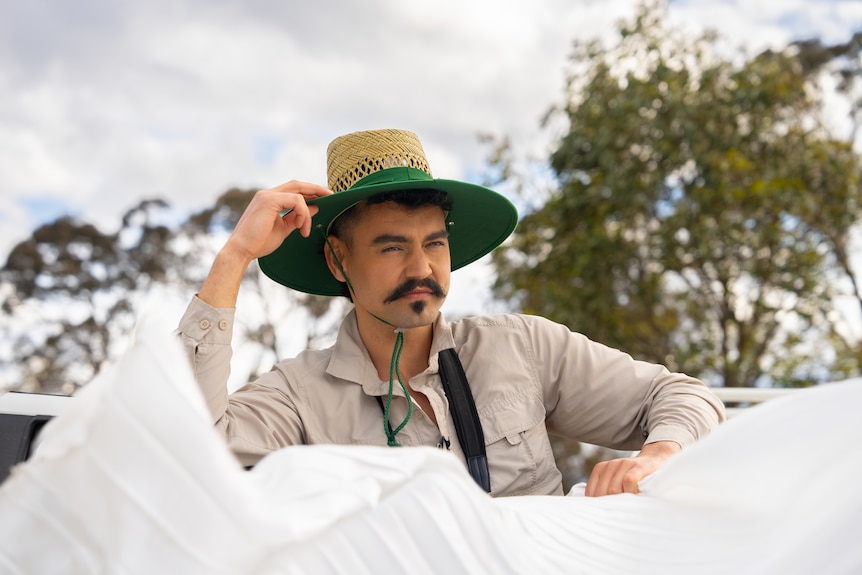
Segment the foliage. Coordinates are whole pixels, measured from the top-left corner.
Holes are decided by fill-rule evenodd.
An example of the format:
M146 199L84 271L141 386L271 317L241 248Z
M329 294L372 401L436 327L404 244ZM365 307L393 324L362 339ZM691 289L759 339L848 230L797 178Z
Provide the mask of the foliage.
M777 384L800 385L824 377L824 346L834 332L828 319L839 274L853 276L848 264L847 237L859 217L859 159L846 142L830 138L821 124L811 61L800 59L800 49L763 53L754 57L722 56L720 39L714 33L691 39L667 25L662 3L644 3L633 22L621 24L616 45L607 48L598 41L575 44L566 103L550 117L563 117L569 126L549 160L559 184L544 206L524 217L511 242L493 256L499 274L495 292L528 312L548 316L607 344L727 386L751 385L765 379Z
M176 294L178 299L187 299L203 281L220 242L232 230L255 191L231 189L218 197L214 205L182 220L171 213L170 206L162 200L144 200L124 214L119 230L108 234L92 224L69 217L60 218L35 230L30 238L14 247L0 273L0 312L3 316L3 341L12 342L0 350L0 370L9 388L69 394L86 383L123 349L131 331L144 294L158 289ZM290 326L284 320L292 314L305 313L299 332L305 334L306 343L314 345L331 333L330 299L302 297L265 280L253 265L244 278L241 299L247 321L238 320L237 340L243 342L243 350L257 349L257 358L247 377L251 378L287 352Z
M171 262L167 248L170 232L165 226L149 223L152 212L167 206L161 201L143 201L124 215L121 229L116 234L105 234L90 223L64 217L36 229L30 238L13 248L0 274L3 283L11 286L1 304L7 330L11 330L16 317L38 317L38 322L30 322L14 336L11 357L4 357L4 363L18 367L21 388L31 390L70 393L80 384L91 379L110 356L112 336L116 329L129 329L134 310L128 297L128 292L146 289L154 283L166 280Z

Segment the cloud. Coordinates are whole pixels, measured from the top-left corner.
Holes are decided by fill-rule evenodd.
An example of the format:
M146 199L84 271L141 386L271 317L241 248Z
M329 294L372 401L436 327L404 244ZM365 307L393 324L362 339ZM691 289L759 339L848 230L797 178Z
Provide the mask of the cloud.
M278 0L164 0L115 2L108 0L33 0L0 6L0 227L0 252L4 253L55 212L41 207L53 201L109 228L117 225L123 212L142 198L163 197L182 210L201 209L229 186L265 187L295 178L325 183L325 147L332 138L353 130L399 126L419 133L437 176L459 178L479 173L486 151L476 138L478 131L510 135L521 149L542 149L549 136L538 127L542 114L563 96L565 65L573 39L609 33L618 19L633 12L634 0L438 1L401 2L396 0L302 2ZM716 0L692 0L671 4L674 17L695 25L712 24L740 39L785 43L790 37L822 31L833 39L862 21L857 2L723 2Z
M818 38L825 43L846 42L862 25L862 4L855 0L821 0L814 2L807 0L763 0L756 2L744 0L682 0L671 3L671 14L675 22L689 25L698 30L710 28L718 31L738 46L746 45L752 53L768 49L781 49L793 40Z

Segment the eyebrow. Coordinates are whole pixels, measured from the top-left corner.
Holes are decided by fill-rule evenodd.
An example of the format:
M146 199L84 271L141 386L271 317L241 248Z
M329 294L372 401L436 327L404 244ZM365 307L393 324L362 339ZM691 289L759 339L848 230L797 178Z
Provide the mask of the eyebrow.
M388 243L406 243L410 241L408 237L402 235L392 234L382 234L377 236L372 240L372 244L376 245ZM430 241L443 238L448 238L449 232L445 230L441 230L427 235L423 241Z

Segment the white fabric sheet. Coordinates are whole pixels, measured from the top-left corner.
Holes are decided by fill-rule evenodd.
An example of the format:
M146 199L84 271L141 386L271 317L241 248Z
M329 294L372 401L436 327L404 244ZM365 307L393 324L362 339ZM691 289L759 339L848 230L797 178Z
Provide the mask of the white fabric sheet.
M862 381L833 384L769 402L729 421L707 438L676 456L659 472L641 482L642 494L605 497L520 497L494 500L480 490L453 456L439 450L325 446L287 448L264 459L251 473L241 469L213 429L184 357L160 322L143 322L134 345L119 364L84 389L74 406L46 426L38 452L0 487L0 574L92 573L263 574L276 573L672 573L862 573L862 497L857 481L862 477L862 453L856 444L862 436Z

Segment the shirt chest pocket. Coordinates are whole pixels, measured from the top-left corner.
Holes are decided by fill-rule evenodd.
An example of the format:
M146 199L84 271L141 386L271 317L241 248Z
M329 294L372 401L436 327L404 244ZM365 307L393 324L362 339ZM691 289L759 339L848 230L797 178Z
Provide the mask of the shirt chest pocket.
M531 396L522 396L515 399L496 402L484 409L480 415L486 446L491 482L492 494L509 496L549 492L548 484L560 482L545 424L545 410L540 400Z

